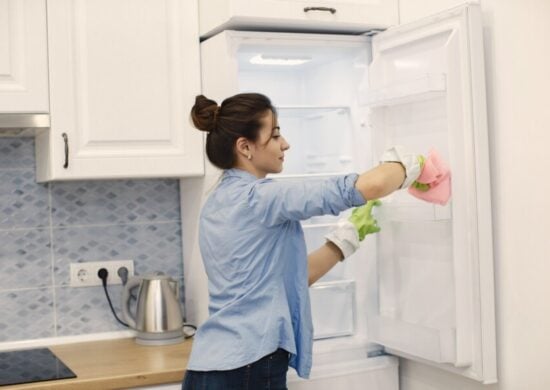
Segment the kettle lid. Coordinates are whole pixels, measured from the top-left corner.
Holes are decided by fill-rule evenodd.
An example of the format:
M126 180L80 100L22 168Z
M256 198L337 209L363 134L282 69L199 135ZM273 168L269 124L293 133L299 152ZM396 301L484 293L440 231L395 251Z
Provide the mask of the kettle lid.
M154 273L149 273L142 276L141 275L142 280L173 280L173 278L169 276L159 272L152 272Z

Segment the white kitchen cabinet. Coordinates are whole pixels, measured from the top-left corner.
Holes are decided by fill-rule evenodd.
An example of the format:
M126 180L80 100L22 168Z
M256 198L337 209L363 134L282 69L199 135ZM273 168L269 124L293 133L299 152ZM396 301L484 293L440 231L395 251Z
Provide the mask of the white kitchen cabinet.
M212 36L223 30L232 29L243 29L260 31L264 30L273 31L281 30L288 31L335 31L351 33L358 33L373 29L387 28L398 23L398 0L254 0L200 0L200 34L203 38Z
M0 113L44 113L48 111L48 79L46 25L46 0L0 0Z
M47 2L51 129L36 134L37 181L194 176L203 174L203 135L191 126L189 116L196 95L200 93L200 75L197 8L197 0L98 0L94 1L74 0L52 0Z

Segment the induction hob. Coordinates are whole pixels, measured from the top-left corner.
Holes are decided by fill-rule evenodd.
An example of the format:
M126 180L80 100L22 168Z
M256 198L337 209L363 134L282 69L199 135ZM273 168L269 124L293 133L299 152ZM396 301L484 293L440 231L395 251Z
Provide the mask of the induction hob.
M37 349L23 350L4 352L0 352L0 387L2 386L43 381L56 380L60 379L75 378L76 376L70 369L47 348L39 348Z

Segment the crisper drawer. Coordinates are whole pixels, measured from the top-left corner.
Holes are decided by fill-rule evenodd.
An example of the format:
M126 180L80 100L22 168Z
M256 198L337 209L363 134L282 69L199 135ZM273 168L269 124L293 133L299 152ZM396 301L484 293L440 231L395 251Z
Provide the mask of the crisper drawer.
M201 37L205 38L211 36L224 29L248 29L290 31L325 31L350 32L362 32L375 28L385 28L398 23L398 0L257 0L253 1L245 0L200 0L200 29Z
M355 330L355 282L352 280L342 280L316 283L310 289L310 294L314 332L314 339L319 339L352 335Z
M288 389L291 390L362 390L366 389L387 390L399 390L398 373L398 362L397 358L389 356L380 356L378 357L349 361L336 364L314 365L312 369L310 379L306 380L300 379L293 370L288 372Z

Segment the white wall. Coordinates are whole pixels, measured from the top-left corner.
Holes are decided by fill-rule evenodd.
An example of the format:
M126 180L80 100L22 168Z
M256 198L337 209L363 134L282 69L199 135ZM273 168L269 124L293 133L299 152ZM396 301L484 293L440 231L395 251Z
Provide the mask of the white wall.
M497 332L499 385L483 386L467 379L440 372L422 364L401 361L401 390L550 390L550 205L550 110L548 94L550 90L550 52L548 48L550 36L550 0L480 0L484 16L484 31L493 203L497 317ZM400 15L403 22L455 5L458 1L400 0Z

